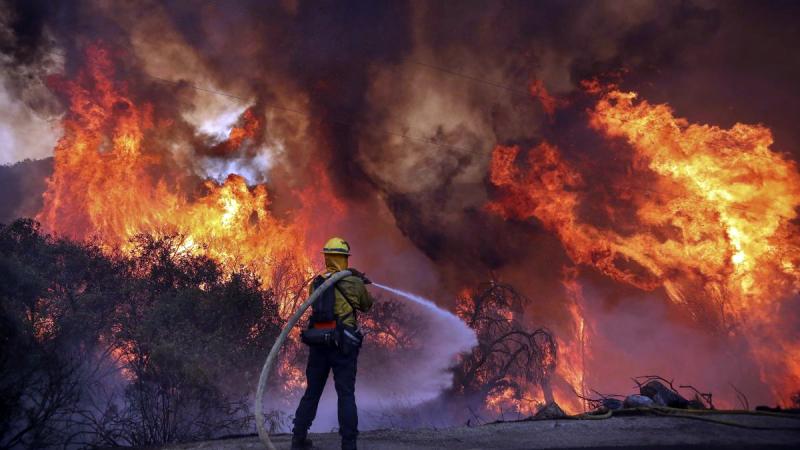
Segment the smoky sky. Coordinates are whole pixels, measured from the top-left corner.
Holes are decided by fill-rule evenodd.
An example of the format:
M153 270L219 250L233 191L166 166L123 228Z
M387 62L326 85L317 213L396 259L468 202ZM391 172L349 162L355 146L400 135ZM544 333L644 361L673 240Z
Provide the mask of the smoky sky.
M210 1L0 0L0 141L3 163L43 158L59 136L58 122L70 105L57 80L72 79L87 66L86 48L99 43L112 53L116 80L126 85L131 101L152 105L155 122L172 124L145 135L145 150L171 155L161 169L170 182L200 185L204 178L224 179L227 169L266 183L275 217L289 217L297 204L296 189L318 188L318 171L325 171L337 196L347 204L349 215L341 232L353 245L357 266L384 282L448 303L463 288L491 278L510 283L526 295L529 323L551 327L558 336L575 337L562 278L570 260L558 238L535 220L505 220L486 211L486 204L497 196L488 180L490 156L496 145L517 145L524 151L546 141L557 147L565 160L583 175L586 189L579 216L600 229L605 227L603 205L636 214L616 196L630 169L630 147L620 140L608 139L587 125L587 112L597 101L582 90L580 81L596 77L617 83L653 104L667 103L687 121L729 128L737 123L766 125L774 135L772 149L800 160L800 52L800 3L792 1L399 1ZM683 367L684 377L722 390L730 388L717 374L730 373L736 385L763 399L771 399L744 347L734 342L719 343L705 327L670 306L664 291L647 292L616 282L589 267L580 269L586 309L597 325L597 386L610 392L629 388L627 375ZM0 222L37 211L51 162L28 162L0 171ZM221 136L248 107L264 124L245 151L227 157L220 150ZM528 91L531 82L538 79L561 105L551 117ZM636 232L634 219L616 231L623 234ZM785 315L796 328L796 301ZM638 339L640 333L653 333L647 341ZM178 169L190 177L172 177Z
M101 2L4 1L1 11L3 83L10 96L43 117L58 117L66 101L51 93L46 80L53 73L74 73L84 65L83 48L100 40L120 54L119 68L138 95L154 103L161 116L179 118L188 109L203 109L203 101L183 103L179 100L197 95L191 86L207 86L248 99L261 114L270 114L265 135L278 136L287 146L273 170L275 192L303 184L309 164L320 164L332 178L336 193L354 204L371 204L376 195L392 215L399 230L444 271L481 274L520 264L559 267L546 261L565 258L562 252L529 251L518 244L533 241L543 250L556 247L535 223L509 224L487 215L482 207L491 195L486 179L489 155L496 144L529 146L546 139L555 143L575 162L593 161L599 186L623 168L598 156L607 148L584 123L588 101L578 94L580 80L620 71L623 88L635 90L651 102L669 102L679 114L693 121L729 126L736 122L762 123L774 130L776 149L797 156L800 133L794 124L800 112L800 61L796 2L633 1L347 2L286 0L281 2L233 1ZM525 91L532 80L542 80L550 93L571 102L551 119ZM186 156L187 164L210 146L190 123L178 118L177 136L198 150ZM161 84L151 76L167 77L178 84ZM26 150L14 149L19 160Z

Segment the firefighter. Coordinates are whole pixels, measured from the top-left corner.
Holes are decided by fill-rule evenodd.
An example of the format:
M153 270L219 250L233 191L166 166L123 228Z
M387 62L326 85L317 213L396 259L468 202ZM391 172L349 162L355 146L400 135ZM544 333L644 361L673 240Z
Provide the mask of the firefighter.
M327 271L314 279L310 288L312 292L334 273L347 269L354 273L342 279L323 293L313 306L309 326L301 335L303 342L309 345L310 349L306 371L307 387L295 413L292 443L292 449L312 449L312 443L306 436L316 414L319 401L329 373L332 369L338 400L338 418L343 450L355 450L356 446L358 420L354 393L358 353L364 339L358 327L357 313L369 311L374 301L364 286L371 282L361 273L347 266L351 246L343 239L335 237L327 241L322 251Z

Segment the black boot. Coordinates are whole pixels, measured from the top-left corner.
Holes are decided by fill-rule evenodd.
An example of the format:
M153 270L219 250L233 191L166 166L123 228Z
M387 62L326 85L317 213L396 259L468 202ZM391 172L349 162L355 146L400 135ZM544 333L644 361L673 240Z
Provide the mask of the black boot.
M312 440L308 439L306 435L293 435L292 439L291 450L306 450L313 449L313 445Z
M357 450L356 441L354 440L342 440L341 449L344 450Z

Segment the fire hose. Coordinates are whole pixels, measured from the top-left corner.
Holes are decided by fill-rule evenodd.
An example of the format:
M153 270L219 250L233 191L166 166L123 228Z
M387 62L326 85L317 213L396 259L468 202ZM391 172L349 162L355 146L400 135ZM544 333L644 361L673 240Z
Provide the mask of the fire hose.
M328 278L319 288L315 289L311 295L298 309L290 318L282 330L272 347L264 363L258 382L254 407L257 431L260 439L267 449L272 450L276 450L270 439L264 424L265 421L262 408L262 401L265 388L271 368L275 361L281 348L288 336L288 334L308 308L313 305L323 292L331 286L343 278L353 274L348 270L337 272Z
M674 417L697 420L718 424L748 429L778 431L800 431L800 427L789 427L761 426L745 424L733 421L708 417L708 415L744 415L778 417L786 419L800 419L800 416L790 414L759 411L735 410L691 410L666 407L639 407L635 408L628 408L614 411L609 409L598 414L585 413L567 417L570 419L585 420L599 420L608 419L615 415L642 414L653 414L661 416Z

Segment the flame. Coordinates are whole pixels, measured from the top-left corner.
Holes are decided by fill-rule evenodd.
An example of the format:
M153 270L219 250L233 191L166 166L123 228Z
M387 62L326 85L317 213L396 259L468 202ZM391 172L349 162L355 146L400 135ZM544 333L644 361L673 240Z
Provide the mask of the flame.
M536 219L559 237L569 257L576 263L592 266L614 279L648 291L662 287L670 299L697 317L726 333L747 338L762 369L762 379L772 387L777 400L785 399L800 387L800 342L781 325L781 304L800 288L798 273L800 237L795 221L800 200L800 176L796 163L770 149L773 140L770 130L760 125L737 124L729 129L691 123L674 115L671 107L636 100L636 94L611 90L602 95L594 108L589 111L589 125L610 140L623 139L632 153L632 169L612 186L619 201L632 204L635 217L619 217L613 204L604 205L613 225L595 226L581 209L591 187L578 170L563 159L557 147L545 142L528 151L526 162L519 162L520 148L497 146L492 155L490 181L497 191L497 198L487 205L488 210L507 219ZM588 83L594 93L598 86Z
M575 268L564 268L562 282L571 301L567 307L572 323L575 339L565 339L558 336L558 365L556 369L557 374L567 382L572 392L566 392L562 389L555 389L554 396L564 410L573 413L585 410L586 406L574 394L578 394L585 399L589 397L586 382L587 372L586 363L590 347L589 342L590 331L583 310L583 289L577 280L578 272Z
M228 139L222 142L219 146L219 150L223 153L232 153L241 147L247 139L253 139L263 127L263 122L257 117L253 108L249 108L245 110L240 119L240 123L232 128L229 133Z
M546 88L542 80L534 80L529 85L529 91L533 98L537 99L546 115L552 120L557 109L565 106L567 102L559 98L552 95Z
M580 412L584 409L574 394L582 391L576 379L582 380L583 370L569 359L563 365L559 360L564 356L561 340L557 338L557 343L551 341L552 336L547 329L525 330L523 313L510 292L492 290L501 285L492 281L488 291L465 288L461 289L457 302L456 313L476 331L480 345L469 355L462 355L460 374L468 376L458 378L459 392L471 394L478 391L483 397L485 411L501 419L508 413L523 416L533 415L540 407L555 400L564 411L571 414ZM506 339L515 332L532 333L533 342ZM522 352L532 349L531 345L535 346L535 352L531 359L524 359ZM525 342L524 347L516 351L512 342L517 343Z
M503 387L490 392L486 397L485 406L488 411L497 415L502 419L507 418L505 415L510 413L519 417L532 416L543 403L539 392L530 392L510 387Z
M243 177L232 173L221 184L207 179L198 192L186 189L190 175L170 166L169 153L154 137L169 132L169 123L157 124L153 117L153 107L147 103L139 105L132 98L125 83L115 80L111 55L107 49L96 45L87 49L87 67L73 80L55 80L54 85L70 97L70 109L63 121L64 133L54 150L55 166L44 197L44 207L37 217L50 232L78 239L97 237L105 246L126 248L131 237L140 232L175 232L185 236L182 251L204 252L224 265L246 265L257 271L266 285L270 280L270 263L284 255L293 255L303 267L310 267L305 246L306 225L279 220L269 211L270 201L266 185L249 186ZM217 147L223 151L232 151L257 133L262 124L251 109L246 109L239 124L231 129L228 139Z

